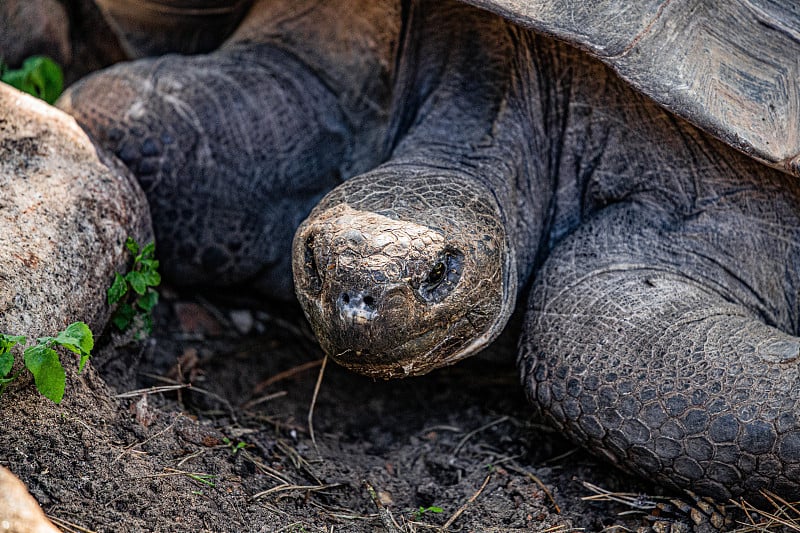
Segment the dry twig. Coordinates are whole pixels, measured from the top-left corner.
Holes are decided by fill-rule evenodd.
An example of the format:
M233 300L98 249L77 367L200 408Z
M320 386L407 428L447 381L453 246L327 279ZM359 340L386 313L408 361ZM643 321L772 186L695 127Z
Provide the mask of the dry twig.
M96 533L95 531L83 527L68 521L51 515L46 516L57 526L66 533L71 533L75 532L84 533Z
M368 480L364 479L362 483L366 489L371 499L378 511L378 515L387 533L401 533L400 527L396 522L388 509L383 505L377 492Z
M784 527L791 531L796 531L800 532L800 510L798 507L799 502L789 502L773 493L766 491L761 491L762 495L768 500L775 510L774 512L765 511L744 500L738 502L731 500L732 503L743 511L748 518L750 524L741 523L744 527L736 529L736 533L766 532L775 530L780 527ZM764 518L757 522L754 514L760 515Z
M460 517L471 503L475 501L485 488L489 482L491 478L491 474L489 474L484 481L480 488L448 519L442 527L442 530L445 531Z
M333 483L335 484L319 485L307 485L285 484L279 485L253 495L252 498L256 499L264 497L274 493L299 490L299 491L318 492L320 491L339 487L343 485L342 483Z
M322 361L316 384L314 390L311 403L309 409L307 421L310 437L318 456L319 452L316 441L313 426L313 418L314 410L324 374L328 359L327 353Z
M324 363L325 357L317 360L307 362L278 373L262 381L255 386L253 390L254 395L259 394L272 385L280 381L293 377L298 374L317 367Z
M534 474L512 464L509 464L505 467L511 470L523 475L527 477L535 483L542 489L549 499L555 509L556 513L561 514L561 510L554 498L552 494L545 484L536 476Z
M143 395L167 392L187 388L191 388L192 384L178 384L174 385L157 386L129 391L115 395L114 397L120 399L137 397Z
M142 446L147 443L157 438L173 428L176 423L183 415L180 413L178 413L173 421L166 427L162 430L151 436L143 441L137 442L129 445L125 447L121 453L112 461L112 464L117 462L120 459L127 453L137 447Z
M489 428L507 421L511 417L507 416L503 416L470 432L462 438L453 450L452 455L454 457L458 454L460 450L466 443L466 442L476 434Z

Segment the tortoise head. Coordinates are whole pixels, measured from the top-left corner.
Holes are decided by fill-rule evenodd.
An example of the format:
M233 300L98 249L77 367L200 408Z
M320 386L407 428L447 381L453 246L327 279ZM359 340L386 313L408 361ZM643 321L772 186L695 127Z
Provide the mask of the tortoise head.
M294 235L293 256L295 291L324 350L343 366L366 375L387 378L422 374L441 366L451 364L481 349L499 334L513 309L517 283L516 268L497 204L490 193L474 183L449 176L403 176L379 170L347 181L323 199Z

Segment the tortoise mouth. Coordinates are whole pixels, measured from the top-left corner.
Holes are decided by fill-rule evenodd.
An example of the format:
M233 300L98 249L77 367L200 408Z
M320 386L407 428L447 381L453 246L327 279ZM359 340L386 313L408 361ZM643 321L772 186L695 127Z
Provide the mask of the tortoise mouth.
M407 341L389 352L379 353L372 352L368 349L360 350L353 348L348 348L331 356L335 362L353 372L374 378L390 379L404 377L419 376L439 366L436 362L420 365L424 361L429 359L435 348L420 354L412 348L424 342L433 335L433 332L428 332ZM418 355L398 358L393 352L414 353Z
M423 333L383 352L371 352L367 349L359 350L350 347L338 352L329 352L334 360L342 366L356 373L375 378L392 379L424 375L435 369L451 365L479 351L493 341L500 332L498 328L491 327L485 331L476 331L467 317L463 317L450 327L447 335L437 343L431 341L439 332L435 330Z
M415 338L411 339L396 347L387 351L372 352L368 348L363 350L351 348L332 354L332 358L340 365L356 373L375 378L389 379L421 375L441 365L438 361L430 359L435 358L435 347L422 353L416 350L420 344L424 345L426 340L433 336L434 332L427 332ZM407 354L397 358L397 353Z

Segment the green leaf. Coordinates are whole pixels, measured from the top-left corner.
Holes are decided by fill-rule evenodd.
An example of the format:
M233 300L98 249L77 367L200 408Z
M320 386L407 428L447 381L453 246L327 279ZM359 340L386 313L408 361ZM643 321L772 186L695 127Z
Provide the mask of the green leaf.
M155 251L155 245L154 241L150 241L142 248L140 256L140 261L147 259L152 259L154 255Z
M126 274L125 278L128 282L133 290L140 295L144 295L147 288L146 278L141 272L135 271L131 271Z
M34 56L25 60L21 68L16 70L8 70L3 73L2 80L20 90L33 95L49 103L53 104L63 90L63 73L61 69L52 59L42 56Z
M158 286L161 282L161 278L159 273L155 271L146 270L148 271L141 271L140 273L144 282L146 286L151 287Z
M113 305L121 300L128 290L128 285L124 277L118 273L115 273L115 278L111 287L107 291L107 300L109 305Z
M71 324L64 330L58 333L53 342L81 356L79 364L79 371L82 371L83 367L90 356L94 345L93 335L88 325L82 322L76 322Z
M148 259L144 258L146 259L141 259L140 264L143 266L142 270L147 270L154 271L158 269L160 264L158 260L152 259Z
M137 311L128 303L123 303L118 307L111 320L114 325L121 331L124 331L130 324Z
M0 353L8 352L12 347L19 343L24 344L27 340L25 336L11 336L13 335L0 334Z
M0 378L5 376L12 370L14 359L13 355L10 351L13 346L19 343L26 343L26 337L22 336L12 336L4 334L0 334Z
M62 339L74 339L84 352L90 353L94 346L93 335L88 325L83 322L79 321L71 324L56 336L56 341L60 343Z
M159 297L159 293L156 291L149 288L145 295L137 300L136 305L144 311L149 312L155 307L158 302Z
M0 379L8 375L13 367L14 359L13 355L9 351L4 353L0 354Z
M136 256L139 252L139 246L137 242L131 237L128 237L126 240L125 245L132 255Z
M64 393L66 378L65 372L60 362L58 354L52 349L44 345L35 345L24 350L24 362L26 367L33 374L36 386L40 393L55 403L60 403Z

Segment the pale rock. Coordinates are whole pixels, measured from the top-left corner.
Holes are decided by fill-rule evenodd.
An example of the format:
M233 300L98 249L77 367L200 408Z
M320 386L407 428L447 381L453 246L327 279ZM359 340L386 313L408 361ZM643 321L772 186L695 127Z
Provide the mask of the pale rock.
M54 334L75 320L87 322L94 333L99 334L110 315L105 295L116 271L124 272L131 258L123 243L129 235L142 242L152 239L149 213L144 195L134 178L115 158L97 150L88 137L68 114L4 84L0 84L0 333L20 334L34 337Z

